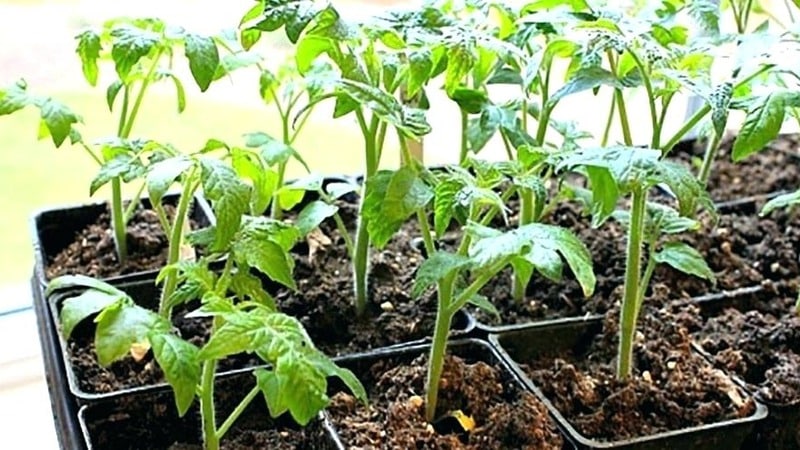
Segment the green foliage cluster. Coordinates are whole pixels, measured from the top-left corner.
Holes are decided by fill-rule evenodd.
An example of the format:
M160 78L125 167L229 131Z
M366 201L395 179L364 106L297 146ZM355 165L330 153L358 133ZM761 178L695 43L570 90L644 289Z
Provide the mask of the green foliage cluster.
M389 10L367 20L347 20L334 5L310 0L257 0L234 30L215 36L196 35L156 20L117 20L78 36L78 50L87 82L97 84L100 62L110 59L117 76L107 89L108 108L119 113L119 131L111 138L86 144L77 130L81 118L53 99L32 96L23 81L0 91L0 115L33 105L41 110L41 133L59 146L68 139L81 144L101 167L89 190L113 183L112 206L120 260L125 260L124 227L132 207L123 211L118 184L140 181L170 238L169 261L156 282L164 284L158 311L150 311L113 286L77 275L51 281L49 291L79 286L86 290L64 302L60 322L67 337L77 324L94 316L99 363L106 365L131 353L151 350L173 388L181 414L200 398L206 447L212 449L249 402L261 392L273 417L287 412L304 425L327 405L327 377L338 376L360 400L367 400L361 383L315 348L298 320L285 314L264 289L259 275L295 290L293 247L326 220L335 221L352 261L354 311L368 315L370 252L384 247L405 223L416 220L426 252L411 293L416 298L435 289L438 307L426 387L426 418L433 421L449 329L454 314L468 304L499 314L480 289L506 269L510 269L509 291L520 302L537 275L560 283L567 269L589 297L596 284L590 251L570 230L544 223L551 211L566 199L580 198L594 227L615 219L627 229L626 271L620 318L618 377L630 376L636 323L655 267L660 263L714 283L714 275L700 253L675 237L698 228L697 213L715 210L705 187L731 112L744 115L732 152L735 161L751 156L777 135L786 118L797 118L800 94L790 86L799 73L779 55L798 38L796 25L776 31L774 21L751 26L751 12L764 12L756 2L730 1L737 31L726 33L720 9L711 1L663 0L632 11L583 0L536 0L517 7L493 0L429 0L414 9ZM165 144L130 136L138 108L149 85L164 80L174 82L179 110L186 104L182 81L171 71L174 55L181 46L200 90L237 69L258 70L258 95L280 114L281 137L253 131L239 147L210 138L204 148L188 154ZM332 103L333 118L350 118L361 130L364 171L361 186L345 182L326 184L316 174L289 183L284 178L287 162L295 160L310 170L303 154L292 146L314 108L321 103ZM426 117L434 90L441 90L459 111L458 162L440 169L428 169L412 150L432 129ZM270 367L254 371L257 386L219 427L215 417L212 382L219 359L242 352L258 354ZM552 116L559 103L573 94L611 92L605 131L597 146L585 144L592 135ZM179 337L170 324L172 308L196 300L200 306L192 315L213 320L212 336L201 348ZM698 173L667 158L676 144L700 124L709 144ZM282 31L294 47L293 60L277 71L268 70L256 48L264 34ZM216 225L188 234L185 221L191 198L199 190L212 202ZM635 93L643 93L649 122L647 142L633 142L628 112ZM698 96L704 103L675 133L665 129L677 99L688 95ZM359 193L358 227L352 238L338 213L337 199L352 192ZM402 163L397 170L381 170L382 150L394 139L401 150ZM175 217L167 218L161 200L176 185L182 189ZM487 162L480 154L492 139L503 145L507 159ZM674 203L650 202L649 194L656 185L672 193ZM716 60L733 51L734 66L720 76ZM765 211L799 202L797 193L769 203ZM181 259L181 246L203 248L200 259ZM610 129L619 125L624 141L609 143ZM456 232L456 245L443 246L443 237ZM499 97L495 88L502 85L514 94ZM295 220L285 220L284 211L299 210ZM520 206L510 221L511 201ZM310 191L316 200L303 201Z

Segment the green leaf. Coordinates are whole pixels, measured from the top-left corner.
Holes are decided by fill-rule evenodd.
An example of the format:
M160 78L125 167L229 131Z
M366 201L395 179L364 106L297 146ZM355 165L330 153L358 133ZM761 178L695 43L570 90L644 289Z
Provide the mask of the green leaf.
M155 358L159 366L163 370L165 378L172 387L174 394L179 416L183 416L189 409L194 399L197 388L200 382L201 370L197 357L199 350L196 346L170 333L154 333L149 336Z
M83 275L63 275L51 280L48 284L45 295L49 297L54 291L79 287L87 288L99 291L110 295L125 296L124 292L105 282L94 278Z
M709 103L712 109L712 122L715 132L718 136L722 136L726 128L729 108L733 91L732 85L729 81L718 85L713 88L708 97Z
M437 251L428 257L419 267L411 292L412 298L418 298L426 289L442 280L453 272L468 267L470 263L470 259L464 256L458 254L441 251Z
M589 66L578 69L571 78L548 99L548 105L551 107L556 104L562 99L570 95L588 90L597 88L604 85L619 88L623 86L612 73L598 66Z
M199 361L218 360L230 355L246 352L256 352L267 362L275 363L281 355L293 352L303 353L312 347L300 322L296 319L283 313L258 310L245 313L241 311L222 315L225 321L215 332L206 344L200 350L198 357Z
M186 95L184 87L182 82L173 72L168 72L164 74L171 79L175 85L178 108L178 112L181 113L185 110L186 104Z
M275 192L278 186L279 178L278 173L271 169L264 167L258 155L250 151L237 148L231 149L232 165L235 171L242 177L250 180L253 186L253 193L250 203L250 213L253 215L262 215L272 201Z
M261 279L247 271L240 268L232 275L229 289L239 297L243 298L247 298L264 306L273 311L277 310L275 301L264 289Z
M431 127L427 122L423 111L416 108L410 108L403 105L393 96L377 88L361 82L347 79L340 79L336 84L337 92L345 96L363 107L367 108L383 120L408 135L415 136L421 136L431 132Z
M545 267L552 264L543 259L543 254L552 259L552 253L560 254L566 261L582 288L585 296L590 296L594 290L596 281L592 266L591 254L585 245L570 231L560 227L538 223L528 224L513 230L498 234L497 231L473 223L466 226L466 232L476 239L469 251L470 258L475 266L483 268L501 261L506 258L523 257L536 261L534 264L544 261L541 265Z
M759 214L762 217L767 215L777 209L790 207L800 203L800 190L791 193L780 195L768 201L762 208Z
M314 201L305 206L298 216L295 223L302 235L306 235L315 229L326 219L332 216L338 211L338 207L321 201Z
M449 93L450 98L456 102L462 110L470 114L476 114L481 112L484 107L489 101L488 94L485 92L480 90L457 87Z
M217 80L239 69L251 66L260 63L263 59L261 55L257 53L249 51L240 51L240 52L225 54L220 60L216 68L214 75L213 80Z
M241 181L237 176L234 170L218 160L204 158L200 160L202 171L202 183L204 194L212 203L212 207L216 217L216 236L212 247L212 251L220 251L225 249L240 227L242 216L249 210L250 194L251 188Z
M232 250L236 260L249 266L257 269L272 279L292 289L296 288L292 273L294 265L294 261L287 249L298 239L299 233L296 228L291 228L276 221L262 217L246 219L232 245ZM289 230L290 242L284 242L278 232L285 233Z
M579 166L600 168L608 171L622 191L627 191L631 185L637 185L646 180L660 158L660 151L652 149L618 146L613 147L583 149L568 156L557 165L559 169Z
M78 41L77 52L81 60L84 77L91 86L96 86L98 75L98 66L97 61L100 55L101 45L100 36L92 30L85 30L75 37Z
M264 3L263 20L253 27L263 31L274 31L285 26L285 33L291 43L296 44L298 39L303 31L319 11L319 8L313 0L266 0Z
M120 80L114 80L108 87L106 92L106 96L107 104L109 108L109 111L113 111L113 107L116 98L121 89L125 86Z
M40 113L42 121L46 127L56 147L60 147L67 138L73 133L73 129L72 125L81 121L81 118L65 105L53 99L47 98L42 101L39 105ZM0 102L0 109L2 105Z
M217 68L220 63L220 56L216 44L212 38L190 33L185 36L185 54L189 61L189 65L192 75L201 91L206 91L214 79Z
M420 91L429 79L434 68L433 56L430 50L424 48L411 51L408 56L408 63L409 67L406 85L406 92L409 97L415 97Z
M693 0L688 3L687 8L690 15L703 32L704 35L714 37L719 35L720 6L718 1L714 0Z
M160 204L163 197L178 177L185 173L194 165L194 161L182 155L157 162L151 165L146 176L146 184L148 191L149 198L153 204Z
M146 170L140 159L128 154L121 154L104 163L100 170L90 184L90 195L94 195L97 190L112 180L118 178L134 179L144 174Z
M786 90L777 90L756 98L749 108L743 125L734 142L732 154L734 161L740 161L761 150L773 139L777 136L783 123L787 106L796 106L800 101L800 93Z
M690 171L687 167L677 162L666 160L661 160L654 168L653 173L649 178L651 185L662 183L667 185L675 196L679 204L679 211L682 216L693 217L698 206L702 207L713 214L716 210L707 190Z
M19 110L34 102L28 93L26 84L21 80L7 87L0 89L0 116L10 114Z
M128 296L121 292L113 294L94 289L90 289L77 296L69 298L65 300L60 313L60 321L63 332L66 339L70 337L72 332L77 325L90 316L98 313L107 307Z
M665 263L682 272L691 275L708 280L715 284L715 277L713 272L709 267L701 254L696 250L685 243L677 242L669 242L663 245L663 248L654 255L656 262L661 263Z
M112 44L112 48L111 55L114 62L117 73L122 81L126 82L132 70L141 59L150 53L150 52L160 41L160 36L153 32L125 24L116 27L111 30Z
M454 209L458 203L455 196L465 187L462 181L454 179L446 179L435 186L434 213L434 228L437 236L441 237L450 225L454 214Z
M475 295L468 300L468 303L482 310L487 313L492 315L499 319L500 317L500 313L498 309L488 299L488 298L482 295Z
M363 206L362 216L368 220L367 225L372 243L378 248L382 248L399 229L408 217L425 207L434 197L432 189L421 179L414 168L406 166L395 172L387 171L380 171L369 179L366 184L366 196Z
M125 356L134 344L143 344L148 343L148 335L152 332L168 332L171 328L171 324L157 314L141 307L125 302L120 302L112 306L105 308L96 320L97 324L95 339L96 350L99 364L104 368Z

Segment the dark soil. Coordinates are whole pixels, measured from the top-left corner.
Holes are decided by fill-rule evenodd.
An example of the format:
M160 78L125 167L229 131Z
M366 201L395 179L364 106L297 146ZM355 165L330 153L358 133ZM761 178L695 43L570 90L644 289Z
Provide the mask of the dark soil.
M118 261L109 211L102 213L93 224L78 232L73 243L61 251L48 262L46 269L46 279L52 279L58 276L70 274L80 274L97 278L106 278L161 268L166 264L168 253L168 238L165 234L156 214L152 209L145 209L140 206L129 222L126 231L128 258L121 266ZM171 218L175 212L174 206L166 204L164 209ZM190 225L194 230L199 225L190 218Z
M684 327L676 324L680 319L661 311L645 312L640 320L639 331L644 334L637 341L634 352L634 370L631 377L621 382L615 375L615 360L617 348L618 311L612 311L606 317L602 330L587 346L577 345L572 348L553 348L545 350L537 359L519 361L525 371L554 405L578 431L587 437L601 441L615 441L750 416L755 411L755 402L735 385L721 370L715 369L702 358L691 350L689 333Z
M431 335L435 323L436 299L433 291L416 300L409 295L417 269L424 258L412 243L419 234L416 221L408 221L396 236L382 250L372 250L367 313L361 318L357 318L353 302L353 280L351 266L342 237L335 225L328 220L320 228L324 241L330 241L327 245L301 244L295 248L295 275L298 285L297 293L283 288L274 294L282 311L299 319L308 330L313 341L327 354L336 355L375 348L423 338ZM339 208L344 222L355 228L356 205L341 203Z
M800 188L800 135L784 135L768 144L764 150L736 163L731 160L731 153L734 137L724 139L709 177L708 187L712 198L717 201L726 201L748 196L764 194L779 191L793 191ZM705 150L705 143L699 142L692 146L684 145L673 150L671 157L681 160L693 167L693 173L697 172Z
M684 274L665 265L658 266L651 283L651 292L668 291L667 300L690 297L755 285L775 285L793 288L800 279L800 216L797 212L775 211L768 217L757 216L765 201L760 200L722 208L717 223L706 213L701 216L702 227L698 231L668 238L684 242L696 248L704 257L716 276L716 286L705 280ZM481 311L473 310L473 314L484 323L495 324L521 323L550 318L581 316L587 314L603 314L620 301L625 269L626 234L624 229L611 219L598 229L591 228L589 218L582 215L580 207L573 203L564 203L545 221L571 229L587 246L592 254L597 283L594 294L589 298L584 298L579 285L567 267L562 282L556 283L535 274L528 288L525 302L517 303L511 296L511 271L506 271L488 284L482 293L493 300L500 311L500 320ZM658 298L652 296L645 301L651 303Z
M427 356L419 356L408 364L394 360L382 360L372 365L365 374L358 374L369 391L369 407L358 404L352 396L341 392L334 395L328 412L346 448L371 449L508 449L562 449L563 440L543 405L530 393L522 392L509 375L503 374L496 368L484 362L467 363L459 357L449 356L446 360L439 395L438 412L441 417L457 409L473 418L477 426L470 432L440 433L425 420L424 403L423 398Z
M199 408L197 403L184 418L178 418L171 393L131 397L91 409L87 414L90 432L94 449L189 450L202 450L202 441ZM320 450L333 448L332 441L319 422L313 422L305 430L292 423L290 417L282 417L276 420L270 419L263 398L257 397L224 436L220 447L224 449L297 449ZM218 419L221 423L252 386L252 376L244 375L228 381L219 382L215 390Z

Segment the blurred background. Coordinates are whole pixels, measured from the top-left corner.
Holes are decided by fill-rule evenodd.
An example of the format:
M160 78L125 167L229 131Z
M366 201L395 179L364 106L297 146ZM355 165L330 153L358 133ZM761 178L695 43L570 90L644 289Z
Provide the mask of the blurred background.
M32 268L30 217L35 211L48 206L104 200L108 195L102 190L89 199L89 181L95 176L96 166L80 148L66 145L56 151L49 140L37 141L38 113L33 107L21 113L0 117L0 271L0 431L0 448L15 448L8 444L25 443L28 448L57 448L43 376L34 316L27 284ZM105 20L120 16L155 16L193 31L211 33L236 26L242 14L253 4L250 0L143 0L127 2L102 0L0 0L0 87L24 78L31 92L61 100L83 117L82 135L90 141L115 134L115 117L108 113L104 91L111 78L101 75L97 88L90 87L83 79L73 37L85 27L98 26ZM157 85L145 102L136 127L135 135L168 142L185 151L199 150L210 137L241 145L242 133L262 131L279 135L280 123L271 106L264 105L258 95L258 72L246 69L215 83L202 95L186 76L187 108L179 116L171 84ZM331 119L330 110L316 110L296 146L316 173L353 173L362 171L363 145L355 123ZM458 158L459 113L456 107L439 92L433 92L430 99L435 106L428 116L434 132L425 139L425 161L431 164L454 161ZM577 95L562 102L554 113L554 118L574 120L596 136L601 136L610 95L603 92L599 96ZM341 12L355 16L371 15L386 7L415 4L415 0L334 0ZM279 31L260 47L269 65L279 65L291 50ZM634 106L629 108L635 135L644 136L649 130L644 99L632 99ZM667 130L675 130L685 116L686 102L684 98L670 118ZM387 166L398 164L397 149L388 148L382 163ZM501 157L501 147L493 144L481 155L490 158ZM647 2L637 0L624 2L634 8ZM301 174L298 167L291 167L289 176ZM611 141L620 136L616 126Z

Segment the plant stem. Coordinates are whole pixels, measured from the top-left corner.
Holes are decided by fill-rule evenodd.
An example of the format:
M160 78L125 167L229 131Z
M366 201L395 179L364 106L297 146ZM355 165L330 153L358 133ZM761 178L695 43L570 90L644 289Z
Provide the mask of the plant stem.
M231 413L215 433L217 440L221 440L225 434L260 392L258 385L255 385L250 391Z
M337 211L333 216L335 222L338 230L343 239L344 240L348 255L348 257L352 259L354 254L354 246L353 241L339 213ZM326 193L321 189L319 192L320 198L324 201L329 204L334 204L333 199Z
M135 212L139 203L144 190L146 186L146 183L142 183L137 192L134 196L131 202L125 210L124 213L124 220L126 224L127 224ZM165 232L168 233L166 230L165 228Z
M521 203L520 211L519 226L521 227L533 222L533 214L535 199L534 201L532 189L522 188L519 190ZM526 280L522 280L515 271L513 275L513 286L512 297L516 302L520 303L524 300L526 288Z
M171 229L171 234L169 240L168 258L166 263L167 267L176 264L180 258L180 251L183 239L184 225L188 213L189 207L193 201L193 194L199 184L194 180L194 175L197 169L192 169L186 177L184 184L184 188L180 196L177 208ZM178 280L178 275L177 271L173 270L167 274L159 305L159 313L164 317L169 318L171 314L171 309L168 305L168 300L173 294L176 288Z
M285 114L276 96L275 103L280 115L282 124L282 141L284 145L290 146L292 139L290 135L289 125L288 108ZM275 195L272 201L271 217L276 220L280 220L283 216L283 212L277 195ZM278 164L278 176L276 194L283 187L287 162L283 162Z
M117 253L120 265L126 264L128 254L127 245L127 238L125 216L123 209L121 187L121 180L118 176L111 180L112 194L111 207L112 205L112 225L114 234Z
M420 230L423 240L428 259L435 253L436 249L431 233L430 227L425 213L423 209L417 210L417 215L418 221L420 225Z
M373 115L371 122L368 128L362 111L357 109L356 113L365 142L365 149L366 169L363 182L362 193L360 198L359 215L355 244L355 252L353 260L355 303L356 312L359 317L363 316L367 305L368 282L367 278L369 262L369 249L370 239L368 231L368 222L363 215L364 202L367 196L366 188L369 180L377 171L378 163L376 152L376 132L378 131L379 121L377 116Z
M624 293L620 321L619 349L617 359L617 379L624 379L631 375L632 367L633 349L637 318L637 306L640 288L641 268L641 259L645 210L647 191L640 187L635 187L633 191L631 217L628 233Z
M209 360L204 362L202 370L200 393L199 397L201 409L201 418L203 430L203 438L205 450L219 450L219 439L216 429L216 423L214 399L214 377L216 370L216 360ZM219 319L215 317L212 326L212 331L217 327Z
M148 71L148 72L143 80L133 106L133 108L130 113L125 124L125 127L120 137L124 138L128 138L131 134L134 123L140 109L146 91L152 81L160 59L162 52L160 49L154 57L153 62Z
M601 141L601 147L606 147L609 139L610 132L613 122L613 117L616 111L616 97L617 96L613 95L607 119Z
M636 307L635 317L638 317L645 295L650 283L652 276L657 265L657 263L653 254L655 251L655 244L651 243L648 247L648 262L645 269L644 274L641 280Z
M468 121L468 114L465 110L461 109L460 111L461 117L461 135L460 146L459 165L463 166L467 158L468 152L468 141L467 137Z
M721 134L715 132L713 137L707 145L703 161L698 176L698 180L704 185L706 185L711 171L712 166L716 158L721 140Z
M450 297L448 297L449 293L440 288L438 291L438 302L434 334L428 364L428 368L426 382L426 418L428 422L432 422L435 418L436 409L438 398L439 385L441 378L446 350L448 336L453 314L449 310Z

